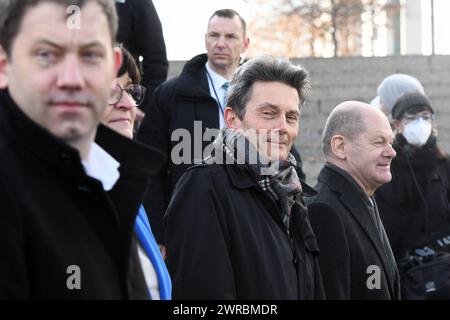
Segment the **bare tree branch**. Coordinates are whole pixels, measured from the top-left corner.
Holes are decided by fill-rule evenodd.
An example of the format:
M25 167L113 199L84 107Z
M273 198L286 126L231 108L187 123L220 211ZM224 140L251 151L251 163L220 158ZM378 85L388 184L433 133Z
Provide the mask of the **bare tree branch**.
M255 49L264 49L266 53L291 56L320 56L324 48L332 48L335 56L348 55L360 55L361 51L362 23L372 23L374 31L378 26L375 18L383 14L389 17L399 12L399 6L392 4L381 5L379 1L373 0L245 0L245 2L257 5L262 10L250 24L250 29L256 38L253 42Z

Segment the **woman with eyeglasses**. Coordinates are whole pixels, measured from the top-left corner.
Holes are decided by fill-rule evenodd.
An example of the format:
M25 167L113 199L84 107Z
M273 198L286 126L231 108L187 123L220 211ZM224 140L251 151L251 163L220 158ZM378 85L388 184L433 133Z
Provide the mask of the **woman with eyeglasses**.
M118 74L116 87L112 90L109 101L109 104L102 118L102 123L121 134L131 139L133 138L135 120L137 107L143 102L146 89L139 84L141 80L141 74L136 62L127 49L121 47L123 54L123 62ZM135 225L135 231L139 240L138 247L138 252L146 283L149 290L151 299L156 300L171 300L171 281L168 272L156 241L153 235L144 207L141 205L138 212Z
M450 252L450 221L449 188L450 168L448 156L442 152L437 143L437 136L435 115L431 102L427 96L418 92L411 92L401 96L394 105L392 111L393 126L396 132L393 146L397 154L391 164L392 181L379 188L375 193L379 211L400 270L407 258L417 249L426 254L441 251Z

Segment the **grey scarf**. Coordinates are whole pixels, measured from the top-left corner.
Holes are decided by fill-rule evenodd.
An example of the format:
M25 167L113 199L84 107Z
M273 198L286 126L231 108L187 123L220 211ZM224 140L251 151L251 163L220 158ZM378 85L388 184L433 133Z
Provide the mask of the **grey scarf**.
M300 204L302 203L301 199L302 187L295 168L296 164L295 158L290 153L287 160L281 160L274 162L270 162L262 156L244 135L238 131L225 128L220 131L216 139L213 143L215 154L204 161L207 163L232 163L236 164L241 168L249 172L264 192L268 196L279 204L282 210L281 214L282 220L288 233L290 229L290 215L292 207L296 202ZM220 159L223 155L224 152L227 159Z

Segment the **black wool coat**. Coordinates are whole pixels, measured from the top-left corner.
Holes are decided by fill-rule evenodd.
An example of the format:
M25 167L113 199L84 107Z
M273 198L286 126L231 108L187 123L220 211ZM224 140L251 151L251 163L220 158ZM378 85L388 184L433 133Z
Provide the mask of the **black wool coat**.
M195 166L187 171L178 184L171 202L167 211L166 222L167 265L172 278L174 299L320 299L324 298L320 273L316 259L318 250L315 238L310 226L306 207L295 204L291 216L291 237L287 235L286 229L282 221L279 206L267 196L248 173L235 165L224 165L215 164Z
M328 299L381 299L385 300L399 299L399 278L394 259L387 238L381 225L381 234L377 229L375 221L371 216L362 189L347 177L342 174L341 170L333 166L326 164L319 174L316 190L319 194L307 199L308 209L313 229L316 235L320 251L319 260L326 295ZM380 284L379 288L368 285L368 280L371 285L376 284L376 278L368 278L376 273L369 266L378 266Z
M103 126L98 129L97 142L117 160L121 163L120 171L121 177L112 190L105 193L100 182L86 175L78 151L69 146L29 119L14 103L5 90L0 95L0 299L146 299L148 295L136 249L136 238L134 234L134 223L152 167L161 159L161 155L122 136ZM72 286L77 283L73 266L79 269L79 289Z

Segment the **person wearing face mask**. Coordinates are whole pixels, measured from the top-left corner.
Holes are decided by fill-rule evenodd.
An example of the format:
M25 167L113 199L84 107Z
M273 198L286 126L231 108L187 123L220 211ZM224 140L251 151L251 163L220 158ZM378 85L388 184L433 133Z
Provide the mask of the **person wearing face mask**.
M391 165L392 181L377 190L376 197L381 217L387 232L397 263L414 250L418 248L428 247L436 251L450 252L450 241L449 170L449 162L448 155L444 154L438 146L437 141L435 115L431 102L427 96L418 92L410 92L401 96L394 105L392 111L393 124L396 130L396 134L393 146L397 153L397 157L393 160Z

